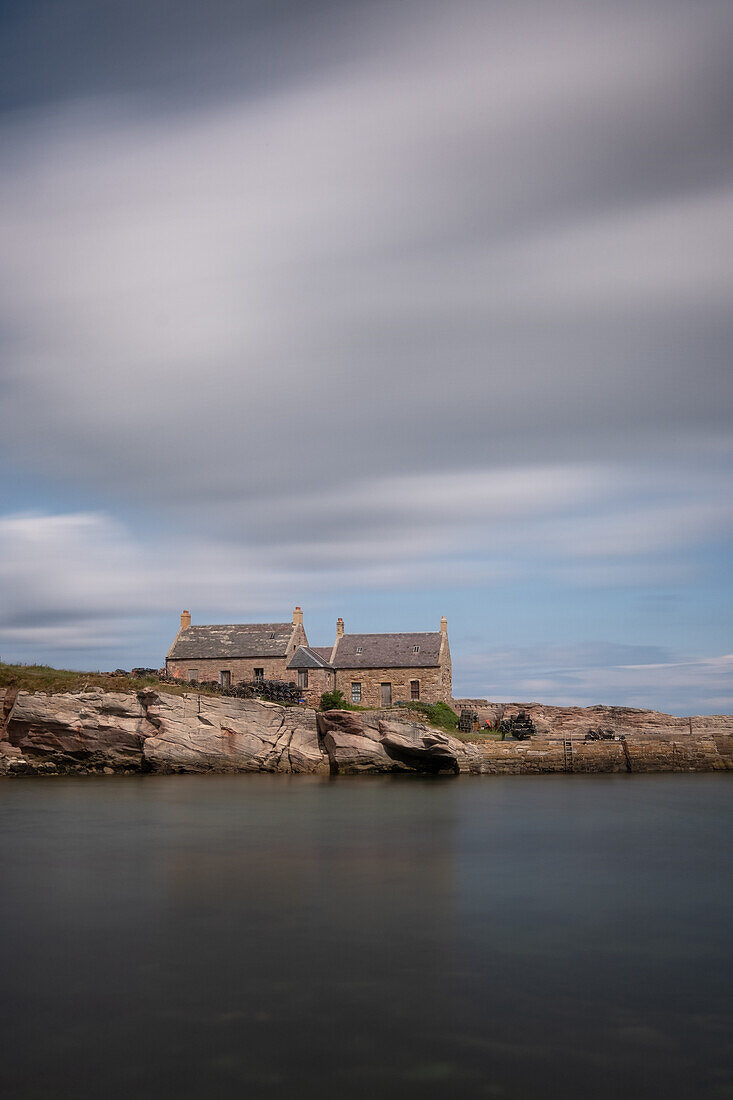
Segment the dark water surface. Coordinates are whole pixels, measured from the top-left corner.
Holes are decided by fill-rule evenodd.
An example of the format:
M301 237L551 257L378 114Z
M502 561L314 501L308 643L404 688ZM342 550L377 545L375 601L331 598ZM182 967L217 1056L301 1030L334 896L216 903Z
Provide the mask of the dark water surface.
M733 1097L733 862L731 851L733 778L726 775L323 780L260 776L16 779L0 785L0 975L0 1094L6 1098L379 1097L634 1098Z

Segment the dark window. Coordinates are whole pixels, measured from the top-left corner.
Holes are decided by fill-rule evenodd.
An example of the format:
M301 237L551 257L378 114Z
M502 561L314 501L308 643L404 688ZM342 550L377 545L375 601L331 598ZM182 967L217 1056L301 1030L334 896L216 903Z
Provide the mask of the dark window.
M308 669L302 669L298 671L298 687L302 689L308 689Z
M264 680L264 668L254 668L254 678L256 681L260 681Z
M413 652L415 653L419 653L420 647L419 645L414 645L413 648Z
M231 672L228 670L221 670L220 673L220 684L222 688L229 688L231 684Z
M361 703L361 689L362 687L361 682L352 682L351 687L351 703Z
M197 668L190 668L187 672L187 679L190 681L198 681L199 677Z
M411 680L410 683L410 696L411 700L419 700L420 696L420 685L418 680Z
M356 649L356 653L358 654L362 654L363 650L363 647L359 646L357 646Z

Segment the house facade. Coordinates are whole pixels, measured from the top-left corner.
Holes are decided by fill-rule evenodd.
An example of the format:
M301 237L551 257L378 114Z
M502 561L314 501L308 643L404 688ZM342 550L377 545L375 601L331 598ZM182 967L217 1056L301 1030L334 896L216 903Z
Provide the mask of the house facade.
M281 680L288 681L295 678L288 671L288 664L299 646L307 646L307 639L303 623L303 611L296 606L291 623L228 624L192 625L190 612L184 611L181 615L180 628L166 658L166 672L176 679L195 681L216 681L226 687L242 681L250 682L257 679Z
M369 707L389 707L398 702L421 701L429 703L450 702L452 691L452 670L446 620L443 616L439 631L422 633L347 634L342 619L337 620L337 635L329 663L335 672L335 689L341 691L347 701Z
M339 690L348 702L372 708L387 708L399 702L420 701L431 703L452 701L452 670L446 618L442 618L439 631L418 633L347 634L342 617L337 620L335 641L332 647L309 647L303 623L303 611L296 606L291 623L192 625L189 611L182 612L180 629L167 655L166 666L168 674L178 679L193 681L217 681L223 686L260 679L273 679L297 683L304 702L317 707L324 692Z

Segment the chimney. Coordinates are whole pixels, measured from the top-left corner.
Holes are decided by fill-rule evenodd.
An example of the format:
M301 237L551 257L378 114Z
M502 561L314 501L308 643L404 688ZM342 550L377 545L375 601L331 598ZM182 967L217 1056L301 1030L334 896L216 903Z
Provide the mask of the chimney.
M181 631L185 630L189 628L191 624L191 614L189 610L185 610L181 613L180 620L180 629Z
M447 634L447 620L445 616L442 616L440 624L440 630L442 634Z
M342 637L344 634L344 622L343 618L339 617L336 624L336 631L337 637Z
M303 626L303 612L300 606L296 606L293 612L293 626Z

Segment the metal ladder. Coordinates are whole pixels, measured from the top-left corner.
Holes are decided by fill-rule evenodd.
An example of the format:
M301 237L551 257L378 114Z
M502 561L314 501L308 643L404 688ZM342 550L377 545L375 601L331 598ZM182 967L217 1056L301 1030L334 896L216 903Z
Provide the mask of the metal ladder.
M564 758L564 768L565 772L573 772L573 757L572 738L570 737L564 736L563 740Z

